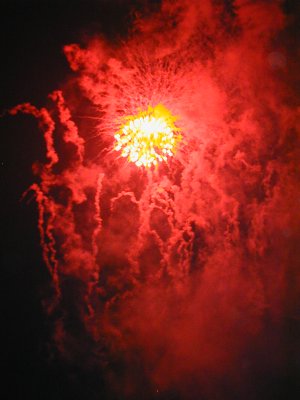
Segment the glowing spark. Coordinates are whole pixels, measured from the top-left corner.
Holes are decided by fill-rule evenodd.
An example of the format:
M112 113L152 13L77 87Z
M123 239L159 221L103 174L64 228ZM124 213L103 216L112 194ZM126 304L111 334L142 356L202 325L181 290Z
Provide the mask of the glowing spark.
M177 144L181 140L180 129L174 125L177 118L172 115L164 106L159 104L153 108L149 106L147 110L139 112L137 115L133 115L123 118L124 122L121 126L118 132L114 136L116 141L114 149L121 152L122 157L127 157L128 161L133 162L138 166L150 167L157 164L162 161L167 161L167 156L173 156L175 152Z

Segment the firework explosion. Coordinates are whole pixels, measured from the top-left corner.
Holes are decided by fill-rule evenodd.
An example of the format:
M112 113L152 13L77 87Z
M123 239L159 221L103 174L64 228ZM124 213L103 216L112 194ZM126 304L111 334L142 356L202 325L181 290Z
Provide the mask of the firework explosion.
M167 156L172 156L176 142L180 141L180 137L173 134L178 130L173 123L174 118L167 109L161 105L157 105L153 110L150 106L146 112L140 112L138 115L125 118L126 122L115 136L116 141L115 150L122 150L122 157L128 157L129 161L133 162L138 166L146 166L157 165L158 162L167 161Z
M285 27L285 18L278 2L237 1L230 5L208 1L163 1L158 11L137 17L127 38L113 45L107 40L93 37L85 46L70 43L63 48L74 75L64 87L49 95L54 106L39 109L27 103L14 107L10 114L21 112L34 115L39 121L45 137L47 163L34 163L35 182L26 193L35 193L39 211L38 223L44 260L52 277L54 296L45 301L47 312L54 316L53 341L62 357L82 366L100 366L112 391L107 398L155 398L156 393L176 390L180 399L231 399L234 387L236 398L260 398L250 381L259 369L256 365L281 365L284 356L280 350L273 352L268 361L259 356L254 360L253 349L267 348L268 344L263 338L280 327L287 306L288 276L296 277L291 255L299 225L299 155L298 138L294 133L297 126L297 109L286 102L288 89L280 74L285 68L284 57L273 41ZM295 306L288 306L290 318L295 318ZM92 114L95 124L91 127L88 117Z

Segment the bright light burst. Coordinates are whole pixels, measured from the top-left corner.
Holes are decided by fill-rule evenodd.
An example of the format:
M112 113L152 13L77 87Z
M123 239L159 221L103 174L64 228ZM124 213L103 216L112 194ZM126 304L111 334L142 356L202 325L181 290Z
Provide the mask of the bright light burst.
M127 116L123 118L124 123L121 126L119 130L115 135L116 142L114 148L117 151L122 151L121 154L123 157L127 157L128 161L133 162L138 166L150 167L157 164L162 161L167 161L167 157L173 156L177 145L181 139L180 130L175 124L177 118L170 113L171 112L160 104L153 107L149 106L147 110L140 112L136 115Z

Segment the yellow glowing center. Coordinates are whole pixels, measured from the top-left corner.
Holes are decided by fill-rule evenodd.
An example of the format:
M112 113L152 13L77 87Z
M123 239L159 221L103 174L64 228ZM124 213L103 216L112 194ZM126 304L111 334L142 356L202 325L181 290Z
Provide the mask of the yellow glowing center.
M176 145L181 139L181 135L177 133L180 131L175 125L176 118L162 105L158 105L153 108L149 106L147 110L139 112L137 115L125 117L119 130L114 136L116 141L114 149L121 152L122 157L127 157L128 161L133 162L138 166L142 166L149 167L162 161L166 161L168 156L173 156L176 149Z

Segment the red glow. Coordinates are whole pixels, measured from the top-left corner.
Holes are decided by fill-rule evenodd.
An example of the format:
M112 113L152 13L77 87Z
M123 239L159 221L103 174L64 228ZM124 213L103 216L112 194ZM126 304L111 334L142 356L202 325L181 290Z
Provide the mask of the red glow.
M299 230L299 186L294 168L298 168L299 146L289 147L291 129L296 126L296 109L285 104L286 87L267 60L274 51L272 40L285 25L284 17L277 2L236 2L235 16L207 1L164 1L160 12L147 18L137 18L132 35L124 42L114 47L103 39L93 40L84 48L76 44L65 45L64 51L75 77L64 89L53 92L50 96L54 103L53 110L39 109L27 103L14 108L11 113L23 112L34 115L39 121L46 141L48 164L33 168L38 178L29 190L34 191L39 209L38 223L45 262L51 274L55 289L55 298L49 312L60 309L63 316L57 320L54 337L57 346L67 358L84 358L87 363L96 358L109 371L109 360L117 358L125 364L123 376L114 377L114 386L121 385L124 396L134 393L139 385L131 372L134 356L139 355L147 379L161 391L174 386L183 392L191 380L196 380L207 398L216 390L211 382L226 373L234 380L246 380L246 373L236 366L263 330L266 312L272 321L279 321L284 312L284 299L287 287L285 274L290 255L290 235ZM115 135L124 117L133 116L162 103L171 114L180 117L174 126L183 133L180 145L166 163L157 163L156 169L137 168L135 164L141 158L124 159L116 151ZM97 123L92 132L85 128L86 120L77 118L82 112L74 87L92 103ZM74 319L80 329L72 328ZM56 139L63 142L57 149Z

